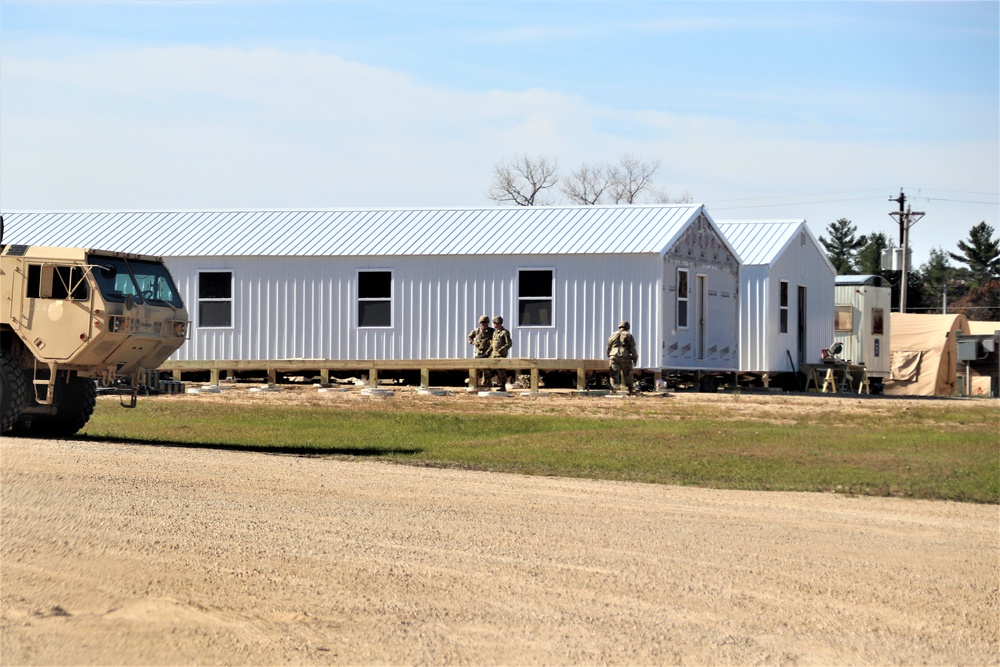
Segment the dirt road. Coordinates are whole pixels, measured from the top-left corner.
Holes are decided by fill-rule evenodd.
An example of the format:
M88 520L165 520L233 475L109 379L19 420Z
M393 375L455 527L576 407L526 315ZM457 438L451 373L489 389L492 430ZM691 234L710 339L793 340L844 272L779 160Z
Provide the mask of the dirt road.
M0 449L0 659L3 665L34 664L761 664L999 664L1000 656L1000 507L818 494L738 492L405 467L383 463L185 448L2 438Z

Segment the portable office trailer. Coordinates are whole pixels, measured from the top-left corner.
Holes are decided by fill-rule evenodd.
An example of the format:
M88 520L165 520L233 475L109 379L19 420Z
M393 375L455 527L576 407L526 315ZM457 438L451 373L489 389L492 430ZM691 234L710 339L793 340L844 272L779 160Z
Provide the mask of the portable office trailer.
M829 347L833 334L834 290L836 271L804 220L754 220L718 221L720 230L741 257L740 298L740 372L759 376L767 387L773 381L786 388L798 388L799 364L819 362L822 348Z
M702 205L389 210L7 213L7 235L12 243L74 245L82 240L119 250L147 252L165 257L194 316L191 338L172 359L184 361L312 359L343 360L459 359L473 356L465 337L480 315L503 315L513 338L512 357L552 359L604 359L606 341L621 319L629 320L638 344L640 369L737 370L738 258Z
M836 280L833 342L840 342L844 347L839 357L855 364L864 364L869 378L879 385L891 372L890 339L891 288L877 275L840 275Z

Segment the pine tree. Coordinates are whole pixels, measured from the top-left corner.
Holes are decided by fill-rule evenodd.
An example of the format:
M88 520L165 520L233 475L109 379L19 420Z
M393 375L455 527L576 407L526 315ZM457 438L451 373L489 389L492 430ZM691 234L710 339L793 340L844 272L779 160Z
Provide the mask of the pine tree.
M855 255L867 242L867 237L863 235L859 238L855 236L857 229L848 219L842 218L828 225L827 231L830 236L830 241L820 235L820 240L827 250L828 256L837 271L838 275L855 274Z
M882 254L889 246L889 240L885 233L879 232L867 236L867 240L864 246L858 250L856 254L857 264L856 268L861 273L867 275L880 275L882 270L881 265Z
M932 248L927 262L921 265L917 271L923 284L924 289L932 299L941 304L941 312L945 312L944 307L965 295L968 290L967 283L963 278L967 278L967 271L953 267L949 261L948 254L939 248Z
M1000 279L1000 239L995 238L993 228L984 221L971 228L968 241L959 241L957 245L962 254L948 252L951 258L967 266L971 275L973 286L979 286L993 279Z

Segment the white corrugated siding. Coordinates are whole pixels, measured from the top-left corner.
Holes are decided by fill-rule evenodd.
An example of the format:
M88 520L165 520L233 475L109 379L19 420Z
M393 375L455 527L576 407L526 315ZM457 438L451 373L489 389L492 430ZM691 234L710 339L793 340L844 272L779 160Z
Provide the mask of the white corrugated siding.
M234 326L229 329L194 328L191 339L174 356L180 360L247 359L403 359L464 358L473 356L465 337L481 315L503 315L514 340L513 356L535 358L604 358L606 341L621 318L630 319L639 345L640 366L656 367L659 362L660 279L661 260L658 255L621 257L537 256L530 262L506 256L419 258L356 258L351 261L329 258L175 258L168 263L194 319L197 312L196 280L199 270L232 270L234 281ZM374 268L394 271L392 327L382 330L355 327L356 296L354 289L356 270ZM557 286L553 327L519 327L517 323L517 269L553 269Z
M834 297L835 270L802 219L779 221L722 221L718 223L720 229L744 260L741 272L740 335L741 343L740 366L742 371L778 373L793 370L788 354L797 366L798 360L798 287L806 287L806 322L805 361L819 361L821 348L829 347L833 337ZM780 333L780 281L787 281L789 286L788 333Z

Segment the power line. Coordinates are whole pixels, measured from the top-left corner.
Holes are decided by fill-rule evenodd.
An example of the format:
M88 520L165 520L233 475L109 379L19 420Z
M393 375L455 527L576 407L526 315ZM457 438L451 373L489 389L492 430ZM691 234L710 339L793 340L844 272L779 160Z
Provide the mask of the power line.
M715 211L724 210L743 209L803 205L814 204L835 203L872 200L877 198L873 197L850 198L823 200L800 201L768 204L759 204L740 206L718 207L710 202L704 202L711 206L711 210ZM751 200L724 200L727 201L753 201Z
M736 198L732 199L716 200L716 203L723 203L745 201L755 201L771 199L785 199L805 197L828 197L836 195L844 195L848 194L884 192L887 189L893 188L879 188L877 189L853 190L847 191L800 194L789 194L775 195L760 197Z
M801 198L822 197L830 197L863 193L880 193L894 188L880 188L874 189L855 190L834 192L801 194L787 194L758 197L740 198L705 201L714 210L725 210L759 208L849 202L872 200L881 200L879 196L851 197L844 197L833 199L807 199L801 202ZM998 205L998 202L938 197L932 197L919 194L909 198L930 201L939 201L953 203L965 203L981 205ZM963 191L934 188L917 188L918 193L927 191L982 196L1000 196L999 193L971 191ZM743 202L757 202L777 199L792 200L783 202L737 205L722 207L716 205Z
M918 192L928 191L970 195L996 196L1000 196L1000 193L992 192L963 191L933 188L917 188Z
M962 203L979 204L996 206L1000 204L1000 202L991 202L967 200L952 199L944 198L928 197L914 196L913 199L922 199L926 201L938 201Z

